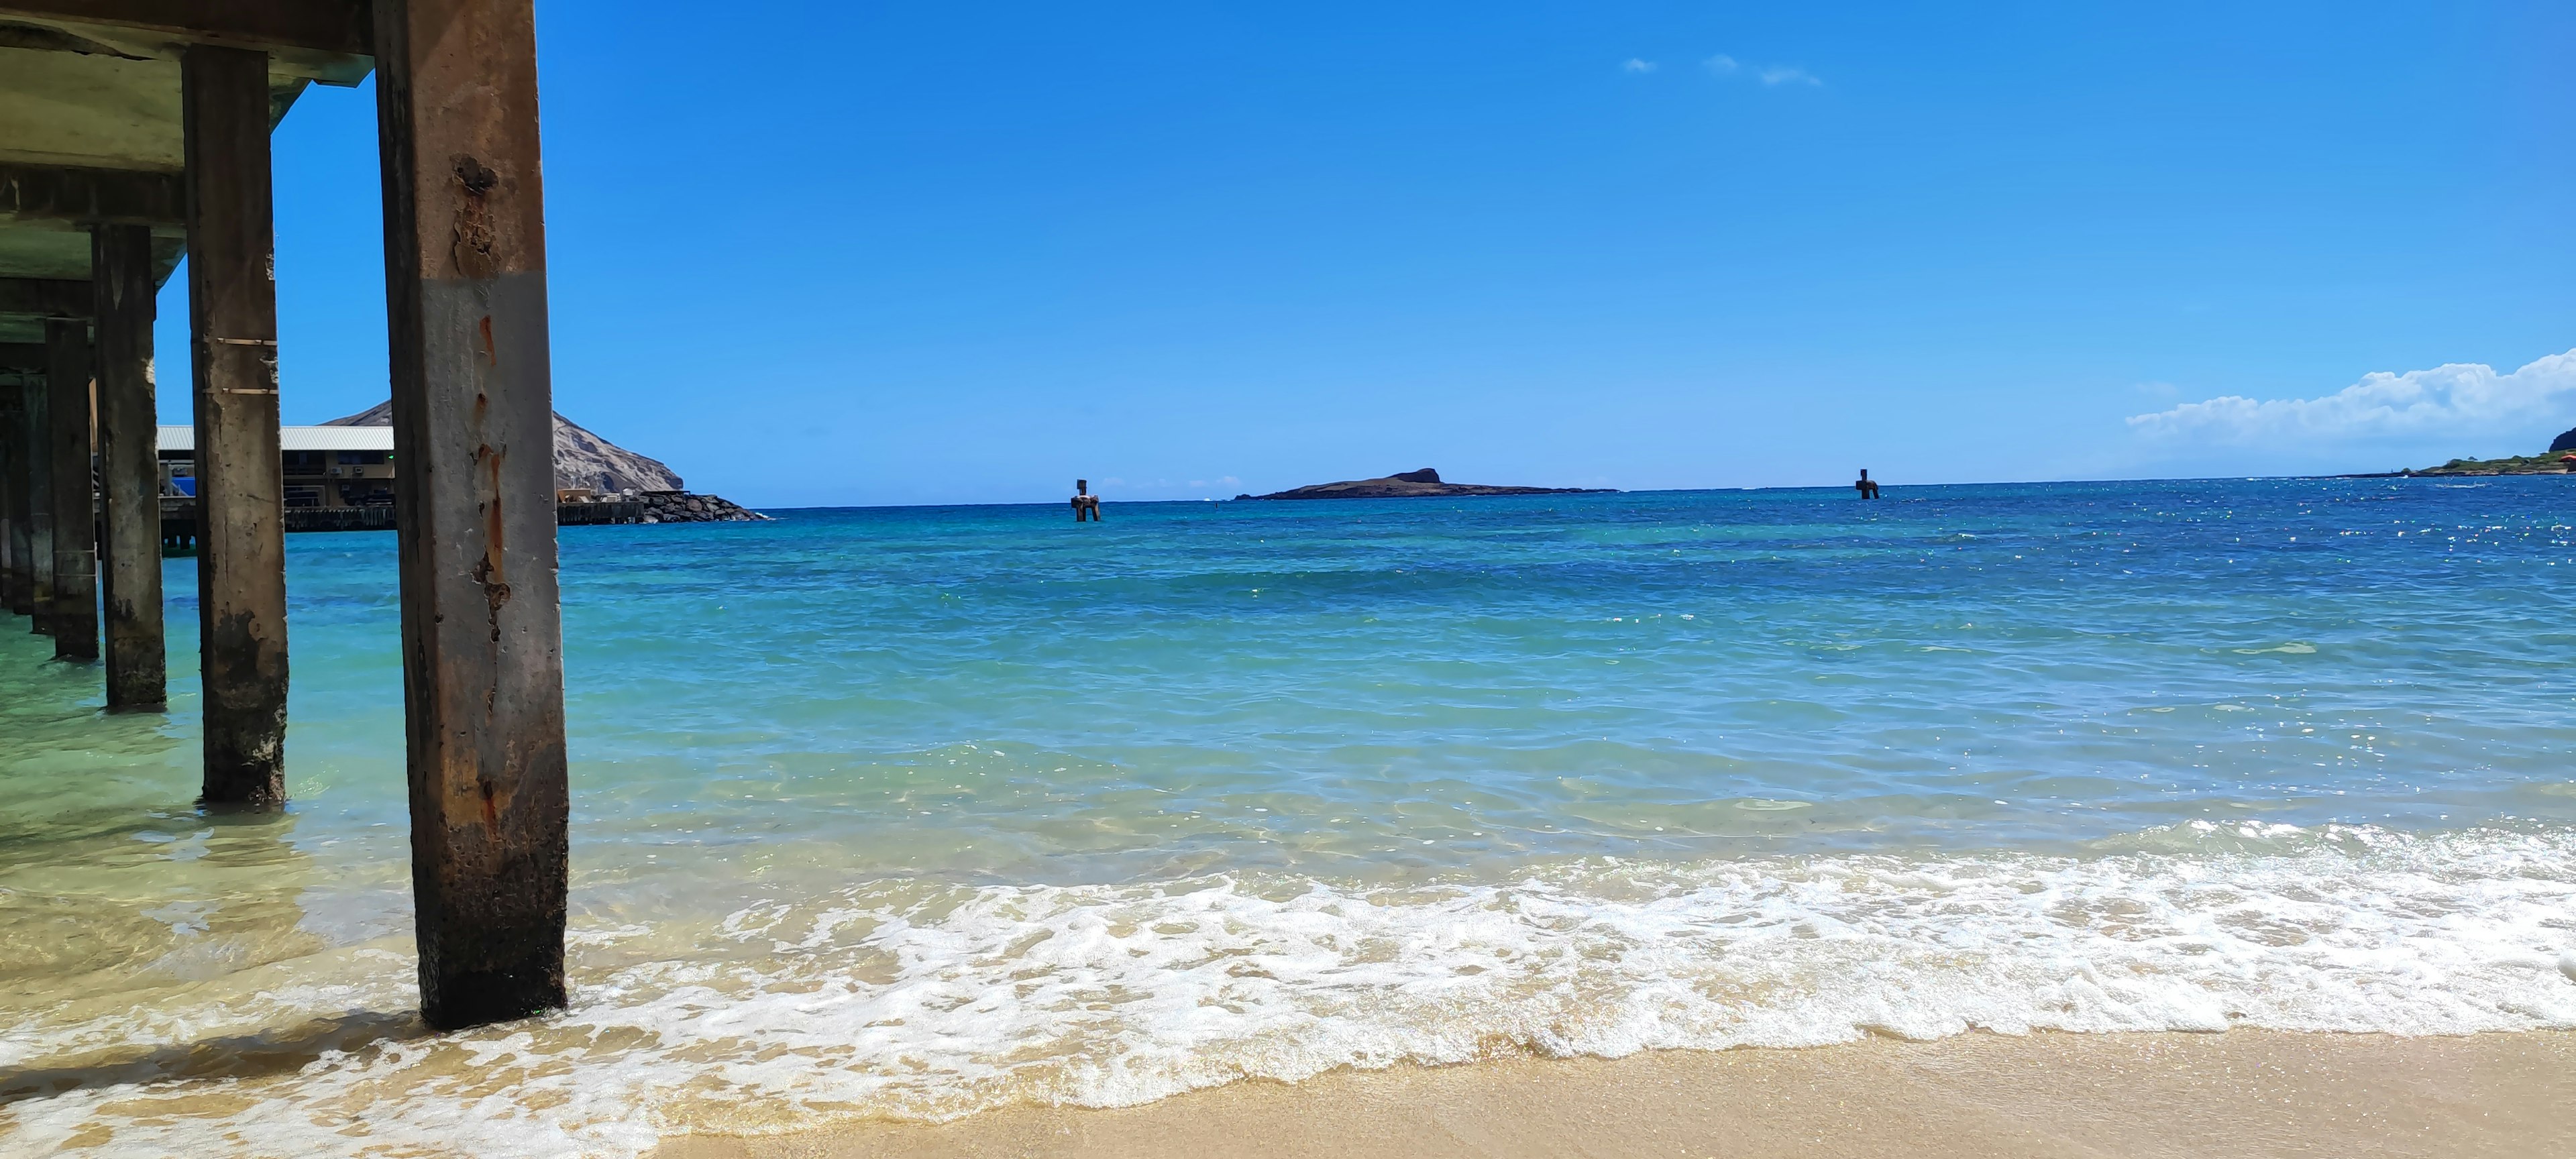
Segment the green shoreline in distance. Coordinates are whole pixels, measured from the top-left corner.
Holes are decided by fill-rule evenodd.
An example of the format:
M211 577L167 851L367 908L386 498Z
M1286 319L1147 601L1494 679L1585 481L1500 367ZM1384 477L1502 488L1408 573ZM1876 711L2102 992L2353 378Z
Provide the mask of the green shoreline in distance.
M2455 459L2437 467L2403 470L2395 474L2402 476L2485 476L2531 474L2558 474L2576 470L2576 464L2561 462L2561 456L2570 452L2554 451L2536 455L2511 457L2491 460Z
M2576 473L2576 444L2576 429L2571 429L2552 440L2548 450L2537 454L2496 459L2455 458L2441 465L2427 468L2408 468L2390 472L2343 476L2352 478L2489 476L2535 474Z

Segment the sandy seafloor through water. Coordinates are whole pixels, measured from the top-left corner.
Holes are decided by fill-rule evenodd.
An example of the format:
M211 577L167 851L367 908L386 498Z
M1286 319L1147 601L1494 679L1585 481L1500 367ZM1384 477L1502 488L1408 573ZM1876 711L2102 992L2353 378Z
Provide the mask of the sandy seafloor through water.
M1023 1102L1125 1105L1256 1075L1294 1081L1336 1068L2002 1032L2266 1029L2418 1035L2576 1028L2576 480L2533 477L2050 485L1699 493L1429 501L1112 505L1096 526L1051 507L793 511L777 523L564 529L563 553L574 860L570 1009L527 1023L434 1037L415 1021L392 538L377 533L291 536L291 810L259 819L197 814L191 564L171 561L174 706L168 718L101 715L95 670L54 666L20 619L0 627L0 1153L636 1155L676 1130L781 1128L876 1116L940 1119Z

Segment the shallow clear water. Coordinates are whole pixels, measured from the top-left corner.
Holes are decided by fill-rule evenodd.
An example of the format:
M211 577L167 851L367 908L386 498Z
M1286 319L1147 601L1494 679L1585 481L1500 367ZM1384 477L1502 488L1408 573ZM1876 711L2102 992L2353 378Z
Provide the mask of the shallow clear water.
M100 715L94 670L51 665L20 619L0 622L0 1151L344 1153L417 1145L475 1154L635 1153L667 1129L788 1126L855 1114L954 1115L1016 1099L1125 1103L1233 1078L1501 1054L1821 1043L1867 1033L2264 1027L2425 1032L2576 1026L2576 712L2576 479L2238 481L1905 488L1874 504L1828 490L1108 508L1109 523L1074 525L1057 507L797 511L777 523L564 529L563 567L574 821L573 1009L538 1022L435 1038L413 1020L392 539L374 533L291 537L291 812L268 819L196 814L191 565L172 560L174 712L166 719Z

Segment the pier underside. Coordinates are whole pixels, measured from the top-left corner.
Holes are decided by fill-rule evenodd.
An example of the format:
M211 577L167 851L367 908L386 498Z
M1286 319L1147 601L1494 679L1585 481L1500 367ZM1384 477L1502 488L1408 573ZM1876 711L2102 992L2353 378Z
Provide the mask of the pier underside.
M567 813L554 526L556 522L532 0L0 0L0 604L54 640L57 662L100 665L109 709L155 710L166 701L161 563L165 532L156 440L154 298L186 256L189 281L188 387L195 416L193 539L198 565L206 808L274 809L284 802L288 663L269 133L309 85L378 81L395 437L410 788L424 1014L439 1027L513 1018L561 1003Z

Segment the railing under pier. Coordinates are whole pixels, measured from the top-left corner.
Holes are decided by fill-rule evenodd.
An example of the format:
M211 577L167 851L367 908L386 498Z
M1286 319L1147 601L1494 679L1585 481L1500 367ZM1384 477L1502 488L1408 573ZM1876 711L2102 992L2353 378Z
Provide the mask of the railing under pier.
M647 505L640 501L611 500L607 501L573 502L560 503L557 508L557 521L560 526L642 523L647 512Z

